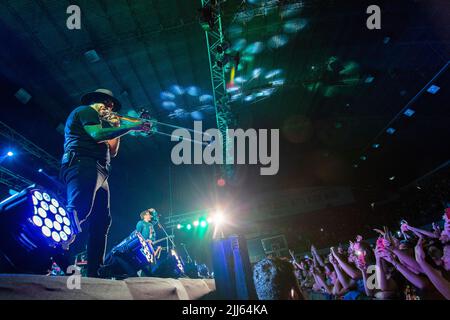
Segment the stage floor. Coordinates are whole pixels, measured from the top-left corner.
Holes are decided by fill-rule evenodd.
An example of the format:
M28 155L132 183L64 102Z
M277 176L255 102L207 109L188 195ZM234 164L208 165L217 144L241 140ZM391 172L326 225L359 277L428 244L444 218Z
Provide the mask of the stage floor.
M79 288L68 289L73 286L67 283L77 284L75 281L70 281L69 277L63 276L53 276L14 274L0 274L0 299L24 299L47 300L103 300L107 299L120 300L193 300L200 299L215 291L215 283L213 279L192 279L182 278L178 279L164 278L130 278L123 280L113 280L89 278L82 277Z

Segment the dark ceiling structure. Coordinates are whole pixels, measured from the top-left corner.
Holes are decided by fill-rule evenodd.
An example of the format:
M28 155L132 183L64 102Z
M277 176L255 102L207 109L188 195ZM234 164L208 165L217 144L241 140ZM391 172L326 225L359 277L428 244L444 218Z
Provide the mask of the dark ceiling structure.
M450 111L449 107L450 59L450 6L447 0L379 1L382 14L382 30L369 30L366 26L368 1L256 1L227 1L222 6L224 31L231 50L241 53L241 62L229 91L232 110L240 128L280 128L280 169L276 176L259 176L259 166L237 166L234 179L221 188L217 186L218 170L213 166L174 166L170 160L171 141L165 137L128 136L123 139L120 154L114 162L111 181L115 239L120 239L132 226L142 208L153 206L164 212L176 213L211 207L222 201L243 201L253 195L276 190L322 186L348 186L366 203L381 200L448 161L450 154ZM205 35L198 21L199 1L175 0L55 1L5 0L0 3L0 31L1 121L9 125L58 159L62 153L62 125L82 94L98 88L110 88L124 105L123 113L135 116L144 107L158 120L189 128L194 120L203 120L205 128L216 127L215 116L211 100L212 92ZM12 170L17 170L29 179L40 180L35 171L46 164L18 152L18 159L1 164ZM82 9L81 30L69 30L66 26L67 6L77 4ZM33 97L27 104L20 103L14 95L22 87ZM1 138L2 148L14 147L9 140ZM441 88L434 94L427 91L431 84ZM48 167L48 175L56 178L57 172ZM413 110L412 116L405 115L406 108ZM386 132L390 126L395 129L394 135Z

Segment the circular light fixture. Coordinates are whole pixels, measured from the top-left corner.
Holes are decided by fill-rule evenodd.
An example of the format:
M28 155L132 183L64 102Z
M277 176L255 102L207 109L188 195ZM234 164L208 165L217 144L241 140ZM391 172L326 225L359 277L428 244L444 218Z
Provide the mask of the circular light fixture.
M61 239L63 240L61 241L67 241L68 239L67 234L65 232L61 231L59 234Z
M49 208L52 213L55 214L57 213L57 210L55 206L51 205L50 204Z
M42 232L46 237L50 237L51 236L51 232L49 228L47 226L43 226L41 230L42 230Z
M193 224L196 228L199 224L199 221L197 220L193 222Z
M52 205L56 208L60 207L59 206L59 203L54 197L51 201Z
M49 229L53 228L53 222L48 218L47 217L44 221L45 225L49 228L51 228Z
M46 218L47 216L47 215L46 211L42 208L38 208L37 211L38 209L38 215L42 217L42 218Z
M57 242L60 242L61 240L59 233L55 231L53 231L52 234L52 239Z
M68 226L70 226L70 220L66 217L63 218L63 223Z
M66 226L63 226L63 229L66 234L69 235L72 233L70 228Z
M62 222L63 224L63 219L60 215L56 214L58 215L55 215L55 218L57 222L61 224Z
M63 209L65 208L59 207L58 212L61 214L59 215L66 216L66 211Z
M34 224L38 227L40 227L44 224L43 223L42 219L38 216L34 215L32 219Z
M42 208L46 211L50 210L49 209L48 203L44 201L40 201L42 202L40 204Z
M54 230L61 231L62 228L60 223L56 221L53 222L53 227L56 229Z

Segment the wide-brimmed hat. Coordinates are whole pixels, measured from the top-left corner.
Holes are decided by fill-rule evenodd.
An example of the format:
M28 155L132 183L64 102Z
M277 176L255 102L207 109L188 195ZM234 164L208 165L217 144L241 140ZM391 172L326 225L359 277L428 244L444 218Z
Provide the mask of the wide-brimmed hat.
M121 107L121 104L119 100L115 98L112 92L112 91L105 89L98 89L93 92L90 92L82 96L81 101L82 105L88 105L94 103L99 103L103 102L108 99L113 101L114 103L114 111L118 111Z

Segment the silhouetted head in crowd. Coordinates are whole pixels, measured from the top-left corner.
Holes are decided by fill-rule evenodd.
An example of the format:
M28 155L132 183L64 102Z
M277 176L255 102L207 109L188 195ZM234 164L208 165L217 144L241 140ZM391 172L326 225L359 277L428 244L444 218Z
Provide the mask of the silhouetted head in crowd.
M254 266L253 277L257 294L260 300L294 300L303 299L303 296L300 290L294 271L294 267L287 259L273 258L267 258L260 261Z

